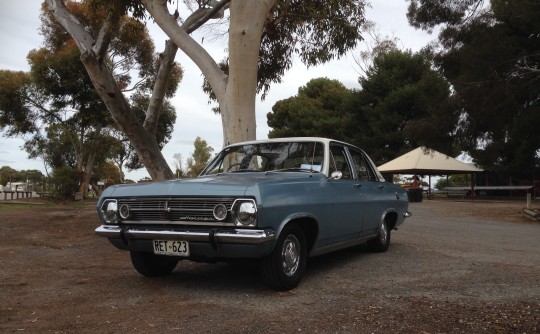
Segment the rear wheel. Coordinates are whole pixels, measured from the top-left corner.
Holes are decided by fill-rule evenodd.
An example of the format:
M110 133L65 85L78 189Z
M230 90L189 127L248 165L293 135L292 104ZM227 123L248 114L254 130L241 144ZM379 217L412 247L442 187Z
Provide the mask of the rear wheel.
M160 255L156 255L151 253L145 252L137 252L131 251L130 254L132 263L137 272L145 276L149 277L153 277L164 276L170 274L174 269L178 263L178 259L174 257Z
M390 242L391 232L387 225L386 221L383 220L380 225L379 228L378 232L377 237L369 241L368 244L369 248L373 251L378 252L384 252L388 249Z
M261 265L261 271L263 278L268 285L277 290L290 290L297 286L305 272L307 260L307 250L305 234L301 228L297 225L291 225L285 227L280 236L274 249L271 254L262 260Z

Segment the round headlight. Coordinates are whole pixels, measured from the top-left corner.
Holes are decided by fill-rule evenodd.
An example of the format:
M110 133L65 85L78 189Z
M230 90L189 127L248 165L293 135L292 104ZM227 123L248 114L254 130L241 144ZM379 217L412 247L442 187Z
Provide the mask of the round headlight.
M118 209L117 206L117 201L115 200L107 200L103 203L101 211L102 215L102 216L105 222L109 224L116 224L118 219L117 214Z
M256 222L256 214L257 210L254 201L246 201L238 204L236 207L235 221L237 225L246 226L255 226Z
M224 220L227 216L227 210L226 206L222 204L219 204L215 206L213 210L213 214L216 220L220 221Z
M129 218L130 212L130 210L129 205L125 204L122 204L119 209L119 214L122 219L126 219Z

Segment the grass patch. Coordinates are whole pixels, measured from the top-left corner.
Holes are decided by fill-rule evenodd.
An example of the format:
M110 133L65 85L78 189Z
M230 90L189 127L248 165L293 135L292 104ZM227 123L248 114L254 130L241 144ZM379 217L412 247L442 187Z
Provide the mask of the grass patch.
M98 199L86 199L82 201L66 200L47 199L39 198L30 199L8 200L0 201L0 212L4 211L17 210L29 210L39 208L86 208L95 207Z

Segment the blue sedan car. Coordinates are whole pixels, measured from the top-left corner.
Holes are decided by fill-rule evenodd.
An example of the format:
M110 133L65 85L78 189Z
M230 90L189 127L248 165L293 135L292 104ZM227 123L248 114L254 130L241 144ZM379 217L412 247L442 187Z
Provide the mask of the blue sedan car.
M407 192L399 186L386 182L365 152L349 144L324 138L285 138L239 143L226 147L214 158L197 178L150 183L112 186L106 189L98 201L97 208L101 225L96 230L96 234L108 238L113 245L120 249L130 251L133 266L141 274L147 276L160 276L172 273L179 260L185 259L209 262L251 258L259 260L263 279L274 289L287 290L297 286L305 272L308 258L367 242L372 251L383 252L389 247L391 233L409 216Z

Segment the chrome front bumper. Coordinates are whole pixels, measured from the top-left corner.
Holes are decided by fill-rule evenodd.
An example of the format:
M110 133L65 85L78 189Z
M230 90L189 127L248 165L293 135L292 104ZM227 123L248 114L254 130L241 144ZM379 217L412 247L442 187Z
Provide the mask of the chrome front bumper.
M215 229L207 230L191 230L185 229L161 230L137 227L123 227L108 225L100 225L95 231L97 235L109 238L135 239L142 240L146 239L173 240L178 240L198 242L212 242L234 244L261 244L275 239L275 231L271 229L261 230L242 229L226 230Z

